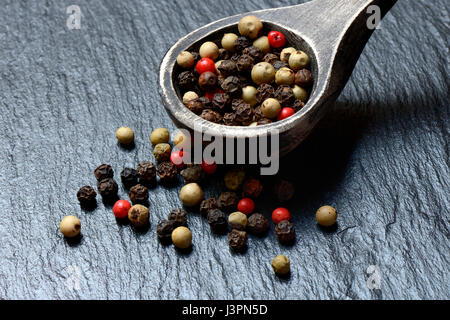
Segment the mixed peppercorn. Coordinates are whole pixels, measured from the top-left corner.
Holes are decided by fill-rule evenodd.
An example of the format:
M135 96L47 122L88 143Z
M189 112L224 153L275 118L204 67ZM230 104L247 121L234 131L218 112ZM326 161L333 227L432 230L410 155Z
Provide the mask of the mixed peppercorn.
M227 33L216 42L208 41L202 44L198 52L181 51L177 58L177 64L180 70L177 76L177 83L183 95L181 100L189 110L208 121L229 126L256 126L283 120L293 115L301 109L307 101L313 82L312 74L309 69L310 59L306 53L288 45L286 39L280 31L269 31L267 36L263 35L263 24L256 16L246 16L240 20L237 30L239 34Z

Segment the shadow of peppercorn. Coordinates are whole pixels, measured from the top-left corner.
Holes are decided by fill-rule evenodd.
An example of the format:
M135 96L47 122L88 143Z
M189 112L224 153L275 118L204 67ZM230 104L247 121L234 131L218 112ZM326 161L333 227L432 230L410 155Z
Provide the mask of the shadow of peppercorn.
M88 212L93 212L98 206L96 201L88 204L80 204L80 208L85 211Z
M65 240L67 244L71 247L77 247L81 244L83 237L83 236L81 233L76 236L72 238L64 237Z
M130 225L130 222L128 218L127 217L125 218L116 218L116 223L120 226L126 226Z
M147 234L150 229L150 224L146 224L148 225L140 227L133 226L133 230L136 235L141 236Z
M118 147L123 150L126 151L130 152L134 150L135 148L135 143L134 140L131 144L127 145L119 144L121 143L117 142Z
M318 229L322 231L322 232L326 234L335 233L339 228L339 224L338 222L333 225L329 227L322 226L317 224Z
M286 274L276 274L276 280L282 282L289 282L291 278L291 272L290 272Z
M192 254L194 245L191 245L191 246L185 249L178 248L174 246L175 250L176 253L178 257L184 257L182 258L188 257Z
M120 200L119 196L117 194L116 196L107 198L102 198L102 202L106 208L112 208L114 205L116 201Z

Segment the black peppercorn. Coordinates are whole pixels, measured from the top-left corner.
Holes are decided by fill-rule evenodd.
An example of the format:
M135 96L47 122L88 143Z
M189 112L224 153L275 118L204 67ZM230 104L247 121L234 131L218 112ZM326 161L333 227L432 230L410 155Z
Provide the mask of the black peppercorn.
M177 177L178 172L176 166L171 162L163 162L158 165L158 167L157 172L161 183L169 183L174 181Z
M248 178L250 179L245 180L242 186L242 194L243 198L258 198L261 193L263 188L261 183L258 179L252 178Z
M223 60L218 67L218 70L222 76L227 77L236 73L237 71L237 66L235 62L231 60Z
M231 249L237 252L244 252L247 246L247 234L245 231L241 231L234 229L229 233L228 238L228 242Z
M312 84L313 80L312 75L310 71L306 69L302 69L298 71L295 76L295 84L299 85L301 87L308 87Z
M198 82L199 85L203 90L208 91L213 89L216 88L218 80L217 77L217 75L211 72L205 72L200 75Z
M82 186L77 193L77 197L79 202L81 206L93 206L96 202L96 196L97 194L94 189L90 186Z
M95 169L94 174L98 182L105 179L108 178L113 178L114 174L113 170L110 165L106 164L102 164Z
M216 123L220 123L222 120L222 115L219 113L210 109L207 109L203 110L201 115L199 116L205 120Z
M111 178L107 178L102 180L98 183L98 191L103 198L109 200L117 197L118 187L117 183Z
M199 209L201 214L205 217L207 217L208 212L211 210L218 209L218 205L216 199L214 198L208 198L210 199L206 199L201 202L200 207Z
M274 66L275 71L277 71L282 68L286 67L290 67L289 66L286 62L279 60L272 63L273 68Z
M198 115L203 111L205 107L203 102L199 99L201 98L196 98L198 99L191 100L187 102L186 106L189 110Z
M295 100L291 107L293 108L295 112L297 112L305 106L305 103L300 100Z
M132 187L129 192L129 197L133 204L140 204L144 205L147 204L149 195L148 189L144 186L139 184Z
M258 103L263 103L266 99L270 98L274 98L275 91L273 87L271 85L267 84L261 84L257 89L256 95L256 99Z
M245 101L236 100L239 102L232 106L234 113L235 111L236 117L236 121L241 124L244 125L248 125L252 123L253 121L254 111L250 104L243 102Z
M139 176L140 182L142 184L148 184L146 185L153 184L156 180L156 168L154 164L152 162L148 161L144 161L139 164L137 168L137 172Z
M187 227L187 213L185 210L181 208L176 208L178 209L173 209L169 214L168 216L168 220L173 221L176 228L177 227L183 226Z
M257 122L262 119L264 118L264 116L261 109L261 106L257 106L254 110L253 122Z
M274 62L279 60L279 57L277 55L270 53L268 53L264 56L263 61L268 63L273 64Z
M187 168L181 171L180 174L184 179L186 184L199 182L202 179L203 175L203 171L200 165L194 165L192 166Z
M226 78L225 79L222 84L222 89L227 93L233 95L235 95L241 91L241 83L239 78L235 76L230 76Z
M192 55L194 59L194 65L193 63L194 67L201 58L199 53L197 52L190 52Z
M234 62L237 62L240 56L240 55L239 53L235 53L231 56L230 60Z
M226 60L230 59L231 55L231 53L225 49L224 48L220 48L218 53L219 53L217 60Z
M171 236L173 231L176 227L174 221L166 220L160 221L157 227L157 236L160 241L166 243L170 243L171 241Z
M220 210L218 209L213 209L208 212L207 219L210 226L212 232L215 233L224 233L227 229L227 223L226 214Z
M221 87L223 83L223 82L225 79L225 77L221 75L218 75L218 86Z
M123 184L126 188L129 188L137 184L138 184L138 174L136 170L132 168L124 168L120 174L121 180Z
M277 224L275 228L275 232L281 244L292 244L295 240L295 230L294 226L291 222L287 220L284 220Z
M255 213L249 217L248 220L247 228L250 233L257 235L261 235L267 232L267 231L269 227L269 221L262 215L258 213Z
M228 94L224 93L216 93L212 101L212 107L215 111L222 112L223 112L230 107L231 98Z
M227 211L235 211L240 198L238 196L235 192L223 192L219 197L217 202L220 209Z
M245 37L240 37L236 39L234 43L234 47L237 52L240 52L247 48L251 46L251 42Z
M289 107L294 103L295 99L294 93L291 87L284 85L280 85L275 92L275 97L280 103L283 107Z
M247 54L242 54L244 55L241 55L236 63L237 68L239 72L243 73L247 73L251 71L253 67L255 61L254 60L251 56Z
M223 117L223 124L229 126L238 126L239 124L236 119L236 114L234 113L225 113Z
M197 79L193 72L191 71L185 71L181 73L180 73L178 77L178 85L183 89L188 90L194 88L194 87L197 83Z
M276 199L280 202L284 202L289 201L293 197L295 192L295 188L293 184L291 182L284 180L280 180L274 185L273 190L273 194Z
M254 59L258 61L262 60L264 57L265 56L263 51L257 47L253 46L251 46L243 50L243 55L249 55Z

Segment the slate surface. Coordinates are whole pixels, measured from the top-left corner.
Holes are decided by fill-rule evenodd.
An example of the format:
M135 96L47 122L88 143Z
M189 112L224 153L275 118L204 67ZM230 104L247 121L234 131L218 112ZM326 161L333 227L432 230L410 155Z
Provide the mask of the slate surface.
M92 172L99 163L111 163L118 174L125 165L134 166L141 160L153 159L148 140L152 128L164 126L174 129L163 109L158 95L157 76L159 63L168 47L187 32L216 19L246 11L295 4L300 1L194 1L126 1L25 1L3 0L0 7L0 94L1 100L0 191L0 298L89 299L210 299L374 299L449 298L449 189L448 2L444 0L399 1L370 40L349 82L334 108L309 139L283 162L282 175L295 176L298 192L295 201L289 204L298 236L294 247L280 247L273 232L263 239L249 237L249 251L243 256L230 253L225 237L212 236L205 220L195 213L190 215L189 225L193 231L194 250L188 255L178 254L173 248L160 245L155 236L156 223L180 204L176 193L180 187L155 189L151 194L151 229L146 233L137 233L128 225L118 224L111 213L101 202L94 212L82 211L77 204L76 191L83 184L96 184ZM77 214L83 222L83 238L79 244L67 243L58 232L59 220L66 214ZM322 204L332 204L340 210L339 225L335 232L326 232L316 227L314 212ZM270 260L281 251L292 259L291 279L278 279L271 271ZM125 150L117 146L113 132L121 125L133 126L137 137L135 150ZM67 30L65 7L78 3L82 11L81 30ZM368 290L366 268L375 264L380 270L381 289ZM219 179L211 179L205 187L208 194L217 195L223 187ZM269 202L258 206L266 215L275 204Z

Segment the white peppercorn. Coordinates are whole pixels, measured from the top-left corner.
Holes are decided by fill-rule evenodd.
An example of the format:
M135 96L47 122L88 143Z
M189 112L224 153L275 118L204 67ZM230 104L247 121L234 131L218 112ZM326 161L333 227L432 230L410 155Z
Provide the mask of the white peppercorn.
M257 39L253 42L253 46L257 47L258 48L264 53L269 53L271 49L270 46L269 41L267 36L263 36Z
M116 132L116 137L119 143L123 145L128 145L133 143L134 139L134 133L132 129L128 127L120 127Z
M279 69L276 73L275 78L276 83L279 85L292 85L294 82L295 78L295 74L293 70L284 67L284 68Z
M202 44L199 50L199 53L202 58L209 58L213 60L216 60L219 54L219 49L217 45L213 42L209 41Z
M245 230L246 227L248 222L247 217L244 213L240 212L235 212L230 214L228 219L228 223L231 229Z
M242 99L247 103L251 105L252 107L256 105L257 103L256 94L257 90L255 87L251 86L247 86L242 89Z
M301 100L302 102L306 102L308 98L308 92L303 88L297 85L295 85L293 89L294 95L297 100Z
M154 146L161 143L168 143L170 134L168 130L164 128L159 128L157 129L156 129L151 133L150 140L153 146Z
M275 273L279 275L285 275L290 273L290 262L288 258L286 256L282 255L279 255L273 259L272 262L272 267Z
M191 101L198 98L199 97L198 94L193 91L190 91L186 92L183 96L183 103L186 104L190 101Z
M252 79L255 83L259 85L265 83L269 83L273 81L275 77L275 71L274 67L270 64L266 62L260 62L253 67L251 74Z
M238 35L237 35L233 33L226 33L223 37L221 43L222 47L227 50L231 52L233 52L235 51L234 44L237 39L238 39Z
M263 102L261 106L261 110L264 116L270 119L276 118L280 112L281 110L281 106L277 99L272 98L268 98Z
M180 67L187 69L187 68L191 68L194 64L194 59L193 55L189 52L185 51L181 51L177 58L177 62Z
M289 62L289 58L291 54L297 51L296 49L292 47L288 47L283 49L280 54L280 60L285 62Z
M336 209L330 206L321 206L316 213L316 219L320 226L329 227L335 224L337 220L338 214Z
M171 236L173 244L178 248L181 249L186 249L190 247L192 242L192 234L190 230L186 227L182 226L175 229L174 229Z
M243 36L247 37L251 39L256 39L260 34L263 28L263 25L260 19L255 16L253 16L249 15L244 17L239 21L238 25L239 33Z
M60 223L60 230L63 235L68 238L72 238L80 234L81 228L81 223L79 219L77 217L69 215L63 218Z
M309 61L310 61L308 56L305 52L301 51L297 51L293 53L292 53L289 58L289 65L292 70L297 71L304 68L309 65Z
M192 207L197 205L202 201L203 197L203 191L201 187L196 183L190 183L184 186L183 186L181 190L180 191L180 199L184 205L188 207Z

